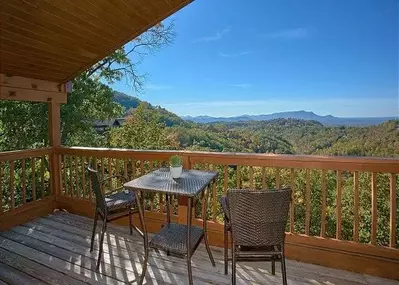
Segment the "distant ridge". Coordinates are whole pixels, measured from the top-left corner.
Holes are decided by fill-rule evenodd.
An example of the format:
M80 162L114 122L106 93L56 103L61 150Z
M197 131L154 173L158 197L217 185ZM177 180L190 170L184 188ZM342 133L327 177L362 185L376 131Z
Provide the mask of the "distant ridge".
M360 126L377 125L384 122L389 120L398 119L398 117L362 117L354 118L335 117L330 115L324 116L318 115L312 112L302 110L298 111L281 112L269 114L261 115L244 115L232 117L221 117L199 116L194 117L188 116L183 116L182 119L198 123L230 122L255 121L264 121L276 119L295 119L310 120L317 121L324 125L329 126Z

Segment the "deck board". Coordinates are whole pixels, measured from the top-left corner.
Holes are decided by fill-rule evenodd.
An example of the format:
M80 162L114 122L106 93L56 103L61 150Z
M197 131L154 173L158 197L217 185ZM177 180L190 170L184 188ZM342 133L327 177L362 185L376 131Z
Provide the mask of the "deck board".
M105 237L103 260L101 264L99 273L95 272L95 266L98 253L98 231L97 233L93 252L89 251L92 226L92 219L62 212L56 212L45 217L40 218L5 232L0 232L0 284L75 284L79 285L88 284L134 284L141 272L143 257L143 240L136 234L130 235L127 228L113 224L108 224L108 230ZM390 280L287 260L287 274L290 285L321 284L338 285L375 285L379 284L398 285L398 281ZM151 250L145 284L187 284L186 264L184 260L177 257L167 256L164 252ZM212 267L204 247L201 244L192 259L194 284L199 285L219 284L224 285L230 284L230 276L223 275L223 261L222 248L212 248L216 263L216 268ZM270 264L258 262L250 263L240 262L237 270L238 284L281 284L281 277L278 263L276 276L270 275ZM101 230L101 221L96 229Z

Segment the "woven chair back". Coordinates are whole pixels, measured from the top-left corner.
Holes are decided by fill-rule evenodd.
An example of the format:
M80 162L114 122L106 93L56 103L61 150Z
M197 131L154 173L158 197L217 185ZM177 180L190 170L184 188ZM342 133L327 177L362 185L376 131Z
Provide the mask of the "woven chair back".
M101 187L97 171L93 169L90 167L88 167L88 170L91 181L92 187L96 200L96 207L101 210L103 214L106 214L106 204L104 196L101 190Z
M291 188L258 191L245 189L233 189L229 190L227 195L231 220L232 235L236 246L262 247L282 244L284 241L289 209L291 198Z

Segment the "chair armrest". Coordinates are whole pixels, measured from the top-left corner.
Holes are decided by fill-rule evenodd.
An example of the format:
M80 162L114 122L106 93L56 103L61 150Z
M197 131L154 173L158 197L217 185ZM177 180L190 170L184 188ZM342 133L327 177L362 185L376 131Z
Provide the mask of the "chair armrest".
M229 209L227 196L222 196L220 199L220 203L225 217L227 220L228 222L230 219L230 213Z

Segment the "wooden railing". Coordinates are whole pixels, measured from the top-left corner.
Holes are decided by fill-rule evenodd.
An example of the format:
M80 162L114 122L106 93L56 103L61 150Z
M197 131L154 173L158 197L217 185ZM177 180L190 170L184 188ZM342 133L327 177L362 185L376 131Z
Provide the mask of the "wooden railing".
M209 220L218 224L224 222L218 199L230 188L269 189L290 186L293 190L293 202L290 209L287 232L309 236L315 236L397 248L398 233L397 212L397 182L399 170L399 160L389 159L309 156L217 153L162 151L145 151L78 148L60 148L55 151L61 156L61 195L82 199L92 199L90 185L85 168L90 160L104 178L118 173L132 179L159 167L168 165L168 157L177 153L181 154L187 168L216 170L219 174L218 183L213 187L208 215ZM163 196L150 196L146 210L154 212L163 212ZM175 203L175 214L177 214L177 203ZM109 186L113 183L110 179Z
M41 212L53 207L53 202L48 198L55 195L51 192L50 181L50 158L52 151L50 147L40 149L4 152L0 153L0 229L4 229L20 220L23 221L28 218L30 210ZM42 207L45 203L46 207Z
M37 199L55 192L55 207L79 214L89 216L93 215L93 197L86 169L89 163L105 178L117 174L133 179L162 166L168 166L169 156L176 154L182 155L185 169L212 169L219 173L218 182L212 187L207 216L211 244L222 246L223 242L223 217L218 199L230 188L269 189L290 186L293 190L293 194L286 232L287 256L291 258L323 265L398 279L399 251L399 230L397 200L399 194L398 187L399 159L344 157L304 156L261 154L191 152L187 151L140 151L120 149L80 148L61 148L16 153L0 154L2 166L2 210L9 212L34 199L34 192ZM164 197L160 195L149 195L146 200L146 215L147 223L149 231L158 231L165 221ZM41 157L55 156L59 164L56 168L59 179L50 191L40 188L43 175L40 171L42 163ZM179 222L184 221L184 202L176 197L172 200L173 212L172 220ZM30 183L22 178L31 175L27 170L33 168L36 178ZM200 202L198 200L195 208L197 213L194 224L202 224L199 218ZM110 178L104 188L115 188L119 182ZM48 171L44 171L44 185L49 185ZM10 194L10 198L4 199L5 184ZM12 174L13 179L5 180L4 172ZM35 157L33 164L30 157ZM20 173L16 179L16 172Z

